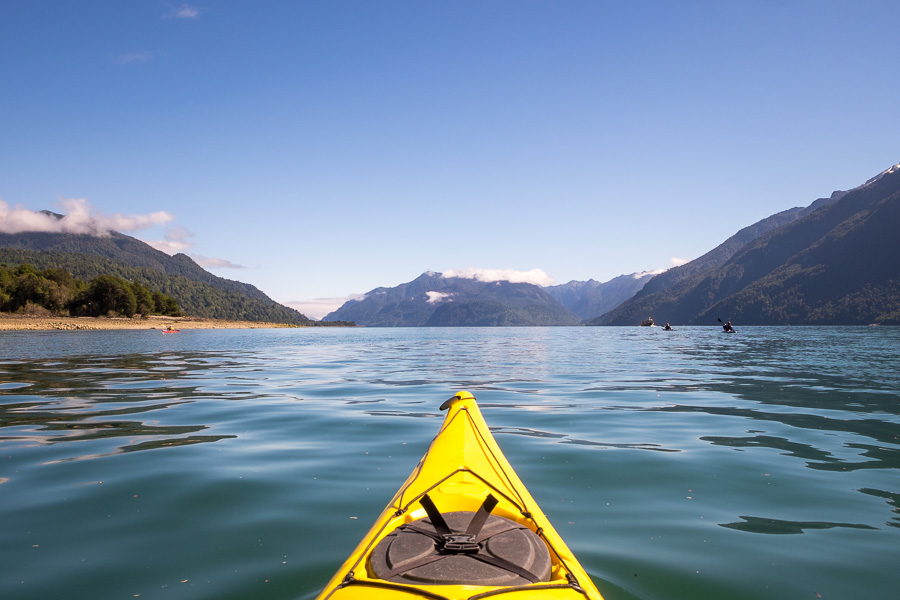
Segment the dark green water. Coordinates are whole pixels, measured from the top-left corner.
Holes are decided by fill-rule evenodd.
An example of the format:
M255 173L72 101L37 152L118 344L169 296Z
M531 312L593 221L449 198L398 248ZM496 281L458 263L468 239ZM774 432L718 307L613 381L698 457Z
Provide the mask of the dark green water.
M311 599L337 568L418 461L441 422L440 403L459 389L472 390L507 457L608 600L898 598L900 574L900 328L743 328L734 336L712 328L683 328L673 332L635 328L420 329L192 331L164 336L156 332L0 332L0 599L216 598Z

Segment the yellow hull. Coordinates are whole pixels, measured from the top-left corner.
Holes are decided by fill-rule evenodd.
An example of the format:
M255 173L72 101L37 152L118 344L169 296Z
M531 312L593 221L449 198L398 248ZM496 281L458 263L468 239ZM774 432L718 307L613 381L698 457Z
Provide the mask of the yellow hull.
M316 600L376 600L430 598L437 600L457 600L494 597L516 600L579 599L602 600L600 593L540 509L505 458L489 430L472 395L467 392L460 392L441 407L448 407L448 413L442 426L425 455L370 530ZM442 514L452 511L478 511L488 494L499 500L491 514L513 521L536 533L547 547L550 559L550 574L546 581L510 586L448 584L428 585L389 582L376 577L370 559L379 542L399 527L429 516L422 502L426 493Z

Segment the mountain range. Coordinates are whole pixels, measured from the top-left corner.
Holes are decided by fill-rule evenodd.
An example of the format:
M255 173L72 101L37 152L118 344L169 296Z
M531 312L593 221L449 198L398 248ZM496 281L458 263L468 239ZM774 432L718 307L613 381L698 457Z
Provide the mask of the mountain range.
M649 317L676 325L712 324L722 317L740 324L803 325L900 324L900 165L896 165L850 191L838 191L807 206L785 210L744 228L699 258L659 274L640 273L620 276L606 282L576 281L548 287L505 281L489 281L427 272L401 286L376 288L358 300L350 300L318 322L274 301L254 286L212 275L184 254L168 255L135 238L112 231L102 235L46 232L0 233L0 263L11 265L27 263L39 268L59 267L84 280L108 274L134 281L173 297L187 314L199 317L267 321L302 325L355 323L367 326L433 326L636 325Z
M715 323L722 316L737 323L783 325L900 323L900 245L897 241L900 222L900 165L896 165L850 191L837 191L808 205L785 210L739 230L724 242L697 259L654 276L646 273L620 276L603 283L591 279L542 288L528 283L486 282L427 272L411 282L394 287L373 289L361 299L349 301L325 318L349 320L365 326L440 326L569 325L579 322L590 325L637 325L650 316L657 321L683 325Z
M581 322L580 318L568 310L541 287L533 284L504 281L488 282L458 277L444 277L441 273L425 272L414 280L392 288L376 288L358 300L351 300L324 318L329 320L352 321L359 325L374 326L493 326L555 325L575 325Z
M543 287L551 296L573 313L583 319L589 319L613 309L642 289L655 275L651 272L644 272L627 275L621 275L606 282L598 282L592 279L585 281L571 281L565 284Z
M608 282L586 281L572 281L566 284L544 287L528 283L514 283L507 281L484 281L473 278L449 277L437 272L426 272L414 280L392 288L376 288L360 299L349 301L324 318L352 322L367 326L538 326L577 325L589 316L598 314L616 306L636 293L652 275L647 273L620 276Z

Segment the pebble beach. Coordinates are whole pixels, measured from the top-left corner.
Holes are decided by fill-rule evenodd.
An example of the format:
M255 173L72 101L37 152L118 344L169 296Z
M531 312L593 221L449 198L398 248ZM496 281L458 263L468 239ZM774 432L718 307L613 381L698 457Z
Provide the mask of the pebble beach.
M0 331L47 330L115 330L138 329L163 329L169 326L179 330L196 329L245 329L294 327L289 325L265 322L224 320L184 317L171 317L153 316L141 318L109 317L84 317L38 316L0 313Z

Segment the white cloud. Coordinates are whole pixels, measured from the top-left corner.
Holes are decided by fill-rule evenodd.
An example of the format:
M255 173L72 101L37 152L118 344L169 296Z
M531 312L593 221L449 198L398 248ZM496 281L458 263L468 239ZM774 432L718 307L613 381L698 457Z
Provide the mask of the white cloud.
M195 19L199 18L201 11L199 7L187 4L183 4L179 5L171 5L167 6L163 15L163 19Z
M646 276L651 275L657 275L663 273L671 268L685 264L691 261L691 259L672 257L670 260L670 267L636 273L632 276L636 279L640 279Z
M185 4L175 9L174 14L175 18L186 19L194 19L199 17L200 12L199 8Z
M61 217L41 211L33 211L20 205L10 208L6 202L0 200L0 233L45 232L87 234L99 236L106 235L111 231L132 232L168 223L175 218L172 214L162 211L141 215L127 215L119 213L108 216L93 207L84 199L64 199L59 202L67 213Z
M134 232L165 224L171 222L174 218L174 216L164 211L159 211L145 215L128 215L116 214L109 217L105 217L99 214L93 217L94 221L106 230L110 231L127 232Z
M217 269L221 268L226 269L245 269L246 267L242 265L234 263L225 259L207 257L190 253L189 257L197 263L197 264L206 269Z
M336 298L316 298L308 300L287 302L281 303L300 312L310 318L320 320L326 315L338 309L345 303L349 301L355 301L364 298L364 294L354 294L346 297Z
M166 230L165 238L162 240L141 240L149 245L167 254L172 255L187 250L193 246L193 243L188 240L194 235L183 227L173 227Z
M141 240L149 245L167 254L172 255L179 253L184 253L195 245L189 238L195 237L193 233L182 227L167 228L164 240ZM247 267L227 260L195 254L188 254L198 265L206 269L243 269Z
M20 205L11 208L5 201L0 200L0 233L12 234L30 232L67 233L106 236L112 231L130 233L166 225L175 219L174 215L165 211L158 211L146 214L121 214L105 215L99 210L93 207L84 199L71 198L58 201L65 213L61 216L47 212L30 210ZM170 255L185 251L193 247L193 233L182 227L171 227L166 229L164 240L141 240L152 247ZM204 268L246 268L227 260L193 255L192 259Z
M540 286L548 286L554 284L554 279L541 269L533 269L529 271L518 271L511 269L488 269L469 268L465 269L452 269L441 274L444 278L459 277L457 278L473 279L485 282L491 282L508 281L512 283L529 283Z
M426 292L427 299L427 303L431 304L435 304L439 302L444 299L448 298L452 295L450 293L446 293L435 291Z
M10 234L34 231L61 231L62 225L56 217L27 209L18 204L12 208L4 201L0 200L0 232Z
M639 272L633 274L633 278L637 280L637 279L641 279L648 276L661 274L669 269L661 269Z

